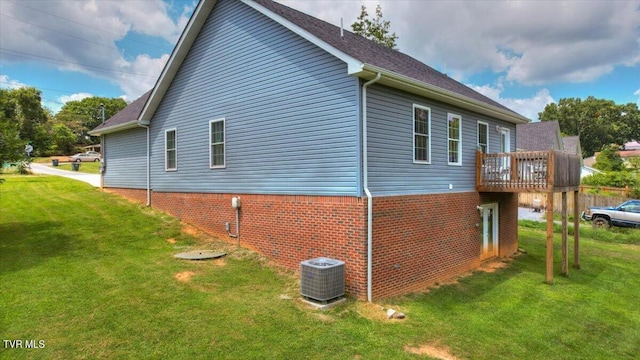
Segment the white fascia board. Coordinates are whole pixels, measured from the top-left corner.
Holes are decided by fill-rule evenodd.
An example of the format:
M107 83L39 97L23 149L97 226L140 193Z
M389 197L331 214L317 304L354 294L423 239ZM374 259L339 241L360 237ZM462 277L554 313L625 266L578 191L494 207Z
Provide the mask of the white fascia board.
M351 75L360 73L364 64L363 62L339 50L292 22L260 5L250 0L240 0L245 4L249 6L302 37L327 52L346 63L348 68L348 74Z
M185 58L212 10L218 0L200 0L190 20L177 43L154 88L140 115L139 119L140 125L149 125L151 119Z
M530 123L529 119L521 115L506 110L459 94L391 71L369 64L364 64L362 68L363 72L357 75L364 78L374 76L378 73L383 74L380 83L404 90L414 93L423 95L447 103L451 104L486 115L495 117L515 124L524 123Z
M112 126L106 127L101 129L89 131L88 134L94 136L98 136L113 133L130 129L138 127L138 120L132 120L127 122Z

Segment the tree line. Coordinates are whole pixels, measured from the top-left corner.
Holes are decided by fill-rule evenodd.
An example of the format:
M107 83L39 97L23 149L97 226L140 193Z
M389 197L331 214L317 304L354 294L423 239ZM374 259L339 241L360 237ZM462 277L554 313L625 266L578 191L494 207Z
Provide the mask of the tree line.
M0 165L6 161L17 161L25 156L25 147L30 144L33 149L32 156L67 155L77 151L79 147L100 143L98 138L87 135L89 131L102 123L103 116L101 103L104 105L104 118L107 119L128 105L122 98L91 97L80 100L66 102L57 114L53 114L49 109L42 106L42 92L34 87L23 87L15 89L0 89Z
M543 111L538 114L541 121L548 121L557 120L564 136L579 136L584 158L591 156L596 152L606 149L613 144L620 147L629 141L640 140L640 112L636 103L618 104L611 100L600 99L590 96L583 100L579 98L564 98L555 103L548 104Z

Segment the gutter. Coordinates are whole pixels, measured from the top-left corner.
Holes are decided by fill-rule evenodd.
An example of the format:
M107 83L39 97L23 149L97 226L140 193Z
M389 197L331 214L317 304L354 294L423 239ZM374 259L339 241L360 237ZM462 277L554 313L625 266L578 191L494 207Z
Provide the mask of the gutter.
M99 136L107 134L131 129L135 128L141 124L137 120L133 120L125 123L120 124L116 125L93 130L88 132L89 135L95 136Z
M375 78L365 83L362 88L362 104L363 108L362 113L363 124L362 129L362 141L363 181L363 188L367 198L367 301L372 303L372 225L373 219L372 210L372 195L368 187L368 153L367 122L367 87L373 84L381 79L381 74L379 71Z
M388 84L389 86L421 95L430 98L454 105L486 115L494 117L514 124L529 123L531 120L523 116L512 111L488 104L454 92L412 78L404 75L399 74L371 64L364 64L361 69L361 72L354 75L361 76L365 73L384 74L385 78L384 84Z

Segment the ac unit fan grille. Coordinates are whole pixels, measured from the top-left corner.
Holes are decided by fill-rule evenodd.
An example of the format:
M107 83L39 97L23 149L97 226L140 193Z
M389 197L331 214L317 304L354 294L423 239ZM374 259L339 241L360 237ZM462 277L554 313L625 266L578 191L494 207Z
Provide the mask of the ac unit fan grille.
M306 260L301 262L301 295L308 298L319 301L324 302L331 300L344 295L344 262L337 260L325 258L315 258L317 259Z

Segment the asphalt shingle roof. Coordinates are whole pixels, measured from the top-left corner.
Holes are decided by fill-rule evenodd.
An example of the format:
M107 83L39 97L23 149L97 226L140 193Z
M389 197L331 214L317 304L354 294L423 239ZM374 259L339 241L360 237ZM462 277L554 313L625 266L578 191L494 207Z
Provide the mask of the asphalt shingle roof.
M560 131L559 125L557 121L542 121L523 124L518 124L516 127L516 147L519 149L531 151L545 151L550 149L559 150L563 149L562 144L557 142Z
M152 90L150 90L147 92L110 118L104 123L92 130L93 131L99 130L108 127L116 126L122 124L132 121L137 120L142 112L142 111L147 100L151 94Z
M567 136L562 138L563 142L564 151L567 153L574 155L578 155L578 156L582 157L582 155L579 151L579 148L580 140L579 136Z

